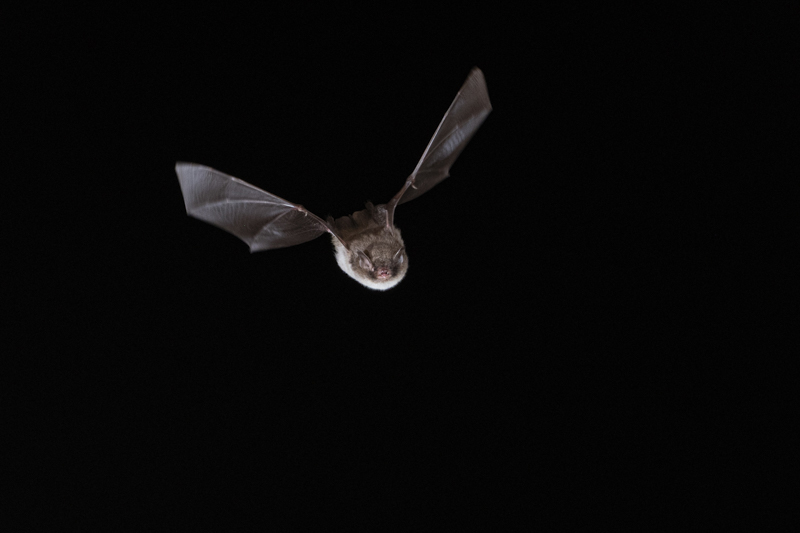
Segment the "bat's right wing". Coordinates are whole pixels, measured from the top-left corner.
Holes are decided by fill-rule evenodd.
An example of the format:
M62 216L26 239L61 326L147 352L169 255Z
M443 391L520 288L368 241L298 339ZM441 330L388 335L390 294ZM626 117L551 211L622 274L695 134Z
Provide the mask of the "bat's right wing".
M225 230L240 238L249 245L251 252L291 246L312 240L327 231L337 236L327 223L298 204L294 204L260 189L243 181L202 165L178 162L176 168L188 214Z
M450 168L492 109L482 71L474 67L445 114L424 152L415 169L407 179L403 188L387 205L388 214L387 223L392 226L395 206L408 201L421 195L449 176Z

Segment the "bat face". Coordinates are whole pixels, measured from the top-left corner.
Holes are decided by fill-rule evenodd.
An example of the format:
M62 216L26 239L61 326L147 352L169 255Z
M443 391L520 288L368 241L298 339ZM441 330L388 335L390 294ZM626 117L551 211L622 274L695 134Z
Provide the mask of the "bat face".
M201 165L178 162L176 169L188 214L224 229L246 242L252 252L296 245L313 239L327 232L332 235L337 263L346 274L368 288L382 291L395 286L404 278L408 268L408 258L400 232L394 225L394 214L396 206L419 196L449 176L449 169L492 109L482 72L474 67L454 99L416 166L399 192L386 204L375 206L368 202L366 209L341 218L324 220L297 204L292 203L238 179Z
M377 232L366 232L353 240L348 249L336 238L332 237L337 263L346 274L366 287L376 290L386 290L395 286L404 278L408 268L408 257L399 231L396 227L391 230L381 229Z

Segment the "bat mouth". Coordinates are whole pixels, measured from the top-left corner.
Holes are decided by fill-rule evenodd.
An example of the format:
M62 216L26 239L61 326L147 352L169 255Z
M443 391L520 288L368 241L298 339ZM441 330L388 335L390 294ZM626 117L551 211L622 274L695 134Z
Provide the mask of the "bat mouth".
M388 269L378 269L375 276L378 280L384 281L389 279L393 276L392 275L391 271Z

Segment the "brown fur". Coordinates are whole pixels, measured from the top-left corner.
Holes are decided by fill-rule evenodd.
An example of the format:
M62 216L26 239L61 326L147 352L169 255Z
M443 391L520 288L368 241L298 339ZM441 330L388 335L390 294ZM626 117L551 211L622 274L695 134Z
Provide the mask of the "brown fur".
M357 211L351 215L338 218L333 223L337 232L348 246L345 250L334 236L334 243L337 247L337 260L346 273L364 285L379 290L392 287L403 278L408 268L408 261L399 229L395 227L387 228L386 223L387 210L384 205L374 206L367 202L365 210ZM388 278L382 278L378 275L383 272L388 274ZM344 254L340 259L339 254Z

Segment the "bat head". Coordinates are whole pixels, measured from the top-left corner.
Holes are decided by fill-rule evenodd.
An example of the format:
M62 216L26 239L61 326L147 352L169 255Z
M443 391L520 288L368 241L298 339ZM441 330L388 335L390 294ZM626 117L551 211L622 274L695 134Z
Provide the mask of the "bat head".
M355 259L357 263L357 269L376 283L387 283L398 277L402 278L407 270L407 259L404 245L395 249L382 243L378 243L369 247L365 250L357 252Z
M344 272L363 285L374 290L386 290L395 286L404 278L408 268L408 259L405 247L397 232L396 237L374 240L364 247L351 246L350 251L335 241L337 262Z

